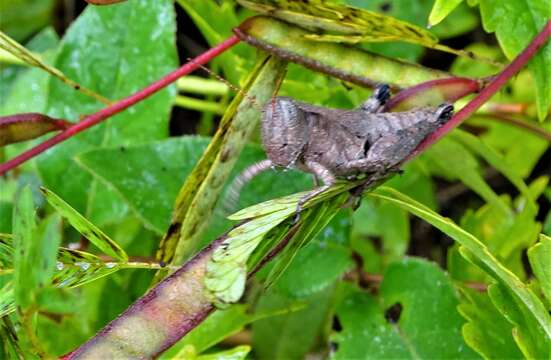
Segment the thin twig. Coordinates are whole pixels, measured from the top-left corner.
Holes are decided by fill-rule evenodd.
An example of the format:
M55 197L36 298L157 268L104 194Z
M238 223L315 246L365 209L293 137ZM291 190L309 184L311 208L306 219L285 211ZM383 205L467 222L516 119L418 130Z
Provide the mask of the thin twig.
M0 175L1 175L59 143L119 113L133 105L145 99L174 82L179 78L197 69L199 64L203 64L211 60L240 41L236 35L231 37L197 57L191 62L186 63L178 69L139 91L91 115L85 117L81 122L77 123L60 133L14 158L0 165Z

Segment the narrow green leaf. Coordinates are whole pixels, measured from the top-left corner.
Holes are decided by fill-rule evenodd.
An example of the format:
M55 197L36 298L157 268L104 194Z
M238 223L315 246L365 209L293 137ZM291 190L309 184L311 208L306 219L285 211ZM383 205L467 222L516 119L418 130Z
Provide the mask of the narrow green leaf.
M514 185L515 185L520 192L527 199L529 206L536 206L527 186L522 178L518 173L514 171L504 158L496 151L482 140L475 136L467 132L458 129L451 134L452 137L481 156L491 165L500 172Z
M68 204L54 193L46 188L41 188L41 191L47 200L56 210L60 215L67 219L72 226L99 249L109 256L121 261L127 261L128 257L124 250L113 240L104 233L100 229L90 222Z
M76 82L69 78L62 72L58 69L49 65L42 61L39 57L32 53L23 46L10 37L2 31L0 31L0 48L10 53L19 59L30 65L41 69L47 72L75 90L79 91L85 95L109 105L109 100L87 88L80 85Z
M467 186L480 195L483 199L499 208L505 214L509 214L511 211L501 198L492 189L481 174L480 167L476 158L465 146L449 137L443 139L433 146L430 150L423 154L424 157L429 159L442 173L453 178L458 178Z
M439 23L451 13L463 0L436 0L429 16L428 23L429 26L433 26Z
M30 306L35 301L35 293L38 283L39 271L35 265L40 260L39 255L36 250L40 248L33 243L34 235L37 228L35 217L35 212L31 189L27 186L21 192L15 204L13 217L14 267L14 292L17 305L23 308Z
M12 313L16 310L14 288L14 281L7 281L4 285L0 290L0 318L8 315Z
M248 345L241 345L228 350L220 351L218 352L201 355L197 357L197 360L245 360L252 348Z
M539 242L535 245L528 249L528 258L533 271L538 281L546 300L551 303L551 237L541 234L540 235Z

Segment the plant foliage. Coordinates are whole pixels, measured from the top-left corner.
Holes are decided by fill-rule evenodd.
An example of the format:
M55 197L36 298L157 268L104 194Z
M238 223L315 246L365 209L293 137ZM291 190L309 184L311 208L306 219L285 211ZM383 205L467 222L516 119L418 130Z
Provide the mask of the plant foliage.
M431 105L482 89L502 67L525 49L551 18L551 8L545 0L471 0L467 1L379 0L290 1L282 0L171 0L90 1L91 5L55 11L53 1L13 0L0 4L0 162L4 162L93 113L149 85L199 53L237 33L242 42L209 62L210 71L185 78L90 129L75 135L0 178L0 357L17 359L103 357L219 360L224 359L300 359L311 357L342 359L420 358L547 359L551 357L551 188L550 184L551 42L547 42L520 73L461 126L403 166L403 173L372 180L361 198L349 198L361 181L342 181L305 203L298 217L297 203L312 187L311 176L295 170L264 172L243 187L235 214L227 214L224 202L230 182L248 166L265 158L258 130L262 106L278 94L318 105L353 109L369 96L374 83L388 82L394 91L407 88L415 95L402 99L399 107ZM410 90L419 83L434 84L425 91ZM457 110L469 101L469 97L454 102ZM437 82L450 77L458 81L445 85Z

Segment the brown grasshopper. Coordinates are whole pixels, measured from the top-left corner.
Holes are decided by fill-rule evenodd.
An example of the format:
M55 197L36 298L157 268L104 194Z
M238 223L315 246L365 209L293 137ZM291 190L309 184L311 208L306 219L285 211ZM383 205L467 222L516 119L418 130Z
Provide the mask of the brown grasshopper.
M303 204L332 185L337 178L354 179L360 176L382 175L401 164L423 139L450 119L453 113L453 106L445 103L437 107L427 107L404 112L384 112L386 103L390 97L389 85L379 85L371 96L356 109L348 110L327 108L300 102L288 97L277 97L263 106L262 128L262 143L268 158L251 166L239 175L229 189L228 199L236 205L242 187L259 173L271 168L294 168L311 173L325 184L300 200L297 210L297 215L301 210Z

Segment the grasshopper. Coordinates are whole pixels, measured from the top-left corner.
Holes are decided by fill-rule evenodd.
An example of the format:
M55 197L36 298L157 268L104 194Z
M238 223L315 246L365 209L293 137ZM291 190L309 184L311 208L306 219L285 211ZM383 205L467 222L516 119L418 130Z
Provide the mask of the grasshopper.
M389 86L384 84L376 87L374 93L356 109L348 110L321 107L297 101L289 97L276 97L271 101L264 105L261 125L262 135L262 143L267 155L267 159L252 165L242 172L233 182L228 193L230 202L236 205L242 187L259 173L271 168L294 168L310 173L323 182L323 186L311 192L299 201L297 208L297 216L305 202L327 189L338 179L352 180L364 176L380 176L399 166L424 138L449 120L453 114L453 106L447 103L434 107L420 108L405 112L385 112L385 105L391 96Z

